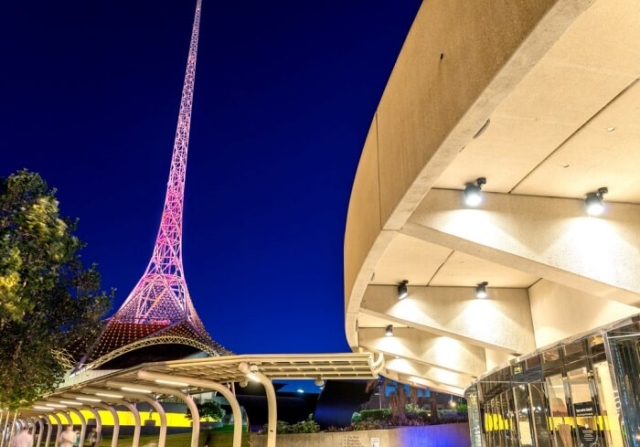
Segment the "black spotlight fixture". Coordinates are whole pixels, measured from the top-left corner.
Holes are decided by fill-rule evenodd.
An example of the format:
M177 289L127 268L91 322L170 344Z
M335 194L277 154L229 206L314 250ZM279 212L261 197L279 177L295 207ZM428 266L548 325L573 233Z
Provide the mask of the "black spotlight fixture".
M398 299L401 300L408 296L408 280L404 280L400 283L399 283L397 287L398 291Z
M393 327L392 325L388 325L385 330L385 336L388 337L392 337L394 335L393 332Z
M586 211L591 216L596 216L602 214L604 210L603 195L609 192L607 187L601 187L595 192L588 193L585 199Z
M480 299L484 299L488 296L486 287L487 289L488 282L484 281L486 282L479 283L476 287L476 298Z
M481 191L483 185L486 184L486 178L480 176L475 182L471 183L467 183L464 190L464 198L466 205L474 207L480 204L482 200Z

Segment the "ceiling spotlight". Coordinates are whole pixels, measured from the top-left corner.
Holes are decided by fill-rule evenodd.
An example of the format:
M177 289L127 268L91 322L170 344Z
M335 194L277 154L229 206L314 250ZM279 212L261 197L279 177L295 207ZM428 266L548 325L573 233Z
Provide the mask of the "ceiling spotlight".
M398 291L398 299L401 300L408 296L408 280L404 280L400 283L399 283L397 287Z
M595 192L588 193L585 200L586 209L588 214L592 216L596 216L601 214L604 210L603 197L604 194L608 193L608 187L601 187Z
M239 382L239 386L243 388L247 386L248 386L248 381L246 380L242 380L244 381Z
M464 197L465 203L469 206L475 206L479 205L482 200L481 193L482 186L486 183L486 178L480 177L473 183L467 183L464 190Z
M388 325L385 330L385 336L388 337L392 337L393 335L393 327L392 325Z
M316 386L320 387L324 386L325 382L324 381L320 376L319 378L314 381L316 382L314 382Z
M486 282L479 283L476 287L476 298L481 299L487 298L488 294L487 293L486 287L489 283L485 281Z

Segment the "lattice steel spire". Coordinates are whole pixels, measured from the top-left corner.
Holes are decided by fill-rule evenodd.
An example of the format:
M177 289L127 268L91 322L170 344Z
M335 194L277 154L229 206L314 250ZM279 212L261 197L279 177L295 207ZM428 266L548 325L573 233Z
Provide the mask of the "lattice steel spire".
M197 0L189 52L171 164L164 206L160 225L151 260L143 276L120 309L113 318L136 323L154 323L160 320L174 320L186 317L190 320L197 319L189 295L184 276L182 261L182 231L184 192L190 127L195 75L201 6L201 0Z
M197 314L191 300L185 279L182 261L182 234L184 190L197 54L201 8L201 0L197 0L187 64L165 200L160 226L150 262L145 272L122 306L110 320L105 331L89 354L88 362L102 358L101 363L127 351L127 347L148 346L163 338L167 344L182 338L185 343L215 355L229 352L212 340Z

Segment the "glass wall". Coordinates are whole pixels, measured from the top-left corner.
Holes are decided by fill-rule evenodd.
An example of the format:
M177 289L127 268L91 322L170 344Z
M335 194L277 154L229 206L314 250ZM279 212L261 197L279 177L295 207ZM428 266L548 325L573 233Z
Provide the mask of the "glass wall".
M640 315L573 340L569 340L519 358L483 376L467 390L469 410L479 417L470 419L473 447L640 447Z

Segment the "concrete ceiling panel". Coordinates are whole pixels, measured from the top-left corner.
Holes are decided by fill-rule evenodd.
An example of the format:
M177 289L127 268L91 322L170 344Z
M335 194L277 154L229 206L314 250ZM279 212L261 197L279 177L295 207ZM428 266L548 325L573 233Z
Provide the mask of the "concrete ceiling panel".
M385 368L392 370L402 375L416 377L420 377L434 382L438 384L451 386L464 389L470 384L471 379L467 376L432 366L421 365L406 359L397 359L393 358L385 361Z
M481 177L488 178L484 191L508 193L577 130L594 116L634 80L631 76L597 72L577 66L570 67L543 61L535 68L495 111L485 132L469 143L455 160L445 171L436 184L436 188L462 189L466 183ZM541 191L533 190L528 194L543 195ZM566 190L558 197L567 197Z
M637 0L607 0L596 2L581 15L547 54L546 59L553 59L568 65L580 65L604 72L626 74L636 77L640 76L640 30L639 21L640 13Z
M640 83L635 83L578 132L542 164L513 191L519 194L532 194L548 196L584 198L586 193L594 191L603 186L607 186L611 192L605 198L611 201L633 203L640 203L640 177L637 172L640 165L640 122L638 115L640 108Z
M429 284L431 286L454 287L471 287L484 281L488 282L491 287L510 288L527 288L537 281L539 277L514 269L460 252L454 252L447 260L445 264L438 271Z
M409 295L405 298L399 301L396 288L392 286L377 286L369 285L362 302L361 312L379 317L386 317L393 321L434 334L446 336L478 346L513 353L523 353L535 349L535 344L527 291L523 289L489 289L489 299L476 299L474 288L434 287L409 287Z
M485 349L449 337L436 335L424 332L414 328L402 328L394 327L394 337L386 337L383 329L371 328L364 328L359 330L359 345L375 352L381 352L391 356L402 358L425 365L438 367L467 376L471 378L480 374L486 370Z
M370 283L387 285L397 284L403 280L408 280L410 284L425 286L451 253L450 249L404 235L398 235L391 243L376 267L374 279Z

